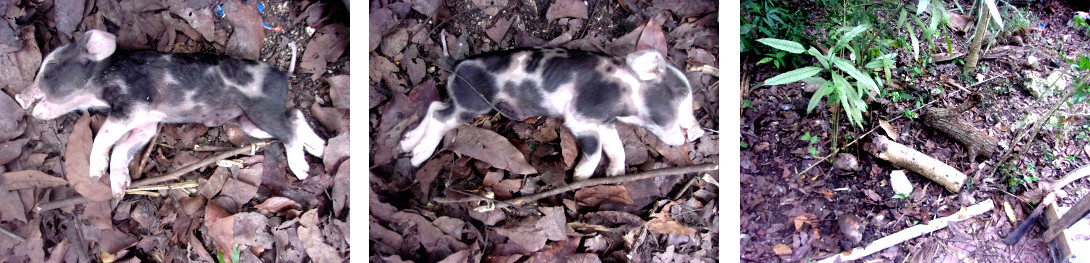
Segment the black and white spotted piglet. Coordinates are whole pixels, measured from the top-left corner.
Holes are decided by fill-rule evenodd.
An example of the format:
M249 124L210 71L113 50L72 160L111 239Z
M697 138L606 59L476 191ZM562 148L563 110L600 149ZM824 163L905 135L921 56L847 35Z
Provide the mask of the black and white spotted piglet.
M431 156L444 134L461 123L469 121L475 116L497 110L510 118L521 120L534 116L562 117L575 136L583 158L575 167L574 176L576 180L588 179L599 165L602 149L611 161L606 172L610 176L624 174L625 156L622 143L613 123L618 121L643 127L668 145L679 145L696 139L704 133L694 118L690 84L680 70L668 64L658 52L651 50L639 51L620 58L599 53L553 48L529 48L483 54L458 61L448 82L447 90L452 102L433 102L419 126L407 132L400 144L401 150L412 153L411 164L418 166Z
M35 118L52 119L79 109L105 109L109 114L93 142L90 158L90 177L96 181L110 168L111 189L115 197L121 197L129 184L128 165L138 151L155 135L157 123L202 123L209 126L218 126L227 121L237 121L246 133L259 138L276 138L284 143L290 170L300 179L306 179L309 166L304 157L304 151L321 158L326 142L312 130L299 110L287 110L286 103L289 84L287 75L269 65L254 61L209 54L175 54L146 51L116 51L116 35L92 29L75 42L52 51L44 60L34 83L15 99L26 109L37 103L31 112Z

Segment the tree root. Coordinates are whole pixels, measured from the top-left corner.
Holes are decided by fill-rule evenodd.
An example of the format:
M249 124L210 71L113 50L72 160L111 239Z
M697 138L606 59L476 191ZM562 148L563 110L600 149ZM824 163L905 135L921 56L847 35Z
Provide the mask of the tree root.
M973 95L972 99L953 108L944 108L930 109L925 112L921 119L923 124L936 129L950 137L968 149L970 163L974 162L976 158L982 156L986 158L990 157L994 152L998 143L997 139L974 127L968 122L959 117L960 114L978 103L982 100L980 95Z

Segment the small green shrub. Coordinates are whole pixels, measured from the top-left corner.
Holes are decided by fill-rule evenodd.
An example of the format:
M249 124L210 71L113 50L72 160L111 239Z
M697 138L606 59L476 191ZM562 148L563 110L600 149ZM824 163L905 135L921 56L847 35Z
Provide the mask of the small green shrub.
M800 60L799 56L792 56L785 52L770 50L764 47L756 46L754 40L762 38L772 38L785 39L797 42L807 42L812 39L806 32L806 15L800 10L793 11L778 6L782 2L770 0L745 0L741 5L741 21L740 25L741 53L751 52L755 54L765 56L758 64L771 63L778 68L786 66L797 66Z
M796 54L806 53L816 58L821 66L809 66L789 71L765 80L764 85L780 85L802 81L813 84L817 84L819 88L811 98L807 108L808 113L814 109L822 98L828 96L828 103L839 103L848 117L849 122L858 127L862 127L863 120L862 113L867 110L867 106L863 99L864 94L871 96L881 93L878 85L870 75L860 71L852 61L837 56L838 51L848 46L849 42L857 36L871 28L868 23L851 28L847 28L835 44L826 55L811 46L807 51L801 44L789 40L765 38L757 41L773 48ZM877 67L892 67L892 56L878 56L867 65ZM828 72L831 80L821 77L814 77L823 72ZM843 75L851 76L857 82L851 83Z

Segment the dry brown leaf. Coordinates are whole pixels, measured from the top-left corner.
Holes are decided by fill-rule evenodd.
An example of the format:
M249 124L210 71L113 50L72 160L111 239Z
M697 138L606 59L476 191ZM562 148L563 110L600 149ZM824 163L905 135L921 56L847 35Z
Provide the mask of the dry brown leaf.
M497 168L507 170L516 174L534 174L538 173L526 160L524 155L516 148L504 137L492 131L476 127L468 126L461 126L447 133L455 136L447 136L444 140L444 148L458 153L463 154L488 163Z
M15 190L31 188L47 188L67 184L67 181L58 177L49 175L37 170L23 170L25 171L7 172L2 175L4 182L9 190Z
M689 235L694 233L697 231L695 229L687 227L674 220L663 217L656 217L648 222L648 230L658 233L674 235Z
M527 251L534 252L541 250L545 245L547 239L544 231L536 226L536 221L531 218L524 218L524 219L507 223L503 226L495 229L497 233L506 237L511 241Z
M323 155L322 161L326 168L327 173L333 173L332 169L337 167L350 157L350 133L346 132L340 134L335 137L329 139Z
M552 21L560 18L567 17L586 19L588 18L588 12L587 5L584 1L576 0L560 0L551 4L546 12L545 17L547 21Z
M899 134L895 128L889 122L884 120L880 120L879 123L880 127L885 131L887 136L889 136L892 140L897 141L899 137Z
M340 262L343 260L337 250L325 242L325 240L318 225L318 220L317 209L313 209L303 214L299 221L300 225L297 230L300 238L307 254L315 262Z
M347 48L349 35L347 26L339 23L327 25L317 30L307 44L307 47L301 57L299 65L302 73L313 73L312 79L317 80L327 69L327 63L337 60Z
M91 119L88 114L84 113L77 121L74 126L73 131L69 137L64 156L64 167L69 184L79 193L86 198L92 201L104 201L112 198L110 187L102 180L109 180L108 176L104 176L97 181L91 181L89 174L89 162L91 146L93 142L89 124Z
M374 146L373 167L384 165L395 159L400 151L398 144L402 138L402 134L405 130L417 127L425 115L430 103L439 99L437 90L434 81L428 80L418 85L406 96L399 93L393 93L392 102L387 105L381 118L378 130L378 135L373 142ZM407 122L415 118L417 121Z
M22 199L17 192L9 190L5 182L0 182L0 201L0 213L0 222L3 222L17 220L26 223L27 221L26 214L26 210L24 209Z
M499 18L492 27L485 30L487 36L496 42L501 42L506 35L511 26L513 21L509 19L505 18Z
M342 109L348 109L350 105L350 82L349 84L350 75L329 76L326 80L330 87L330 98L333 102L334 107Z
M801 229L804 225L808 224L812 226L816 226L816 216L813 214L809 213L797 216L793 219L794 225L796 231L801 231Z
M667 53L667 41L664 33L662 30L662 24L665 20L664 14L653 18L645 24L636 45L636 50L654 49L665 57Z
M578 151L576 139L571 131L567 129L558 129L560 140L561 152L564 164L566 169L571 169L573 166L578 155ZM1090 151L1088 151L1088 155L1090 155Z
M288 198L279 196L275 196L265 200L265 201L259 204L254 207L263 211L273 213L277 213L281 211L286 208L298 208L301 206L294 201Z
M976 21L974 17L972 16L963 15L952 12L947 12L950 22L946 25L950 28L958 31L964 33L969 31L974 25Z
M962 57L965 53L957 53L953 54L947 53L933 53L932 56L933 61L937 63L942 62L953 60L953 59Z
M336 172L333 179L334 181L331 198L333 203L333 211L335 216L340 216L344 208L349 206L350 180L351 173L350 168L350 162L346 161L341 163Z
M576 191L575 196L575 200L585 206L596 207L603 203L614 203L631 205L635 203L629 193L627 188L621 185L602 185L598 186L584 188Z
M793 252L791 248L783 243L779 243L779 244L774 245L773 250L774 253L781 257L787 257L791 256Z
M265 34L262 21L263 19L254 4L243 4L238 6L237 11L225 10L224 15L225 19L233 26L234 30L231 36L227 41L226 49L226 54L237 57L254 60L259 58L261 49L264 43ZM311 50L309 45L307 51Z
M536 226L544 231L545 234L548 239L554 241L562 241L567 240L567 233L574 233L574 230L567 226L567 222L563 207L555 206L557 207L544 207L539 210L545 215L536 222Z

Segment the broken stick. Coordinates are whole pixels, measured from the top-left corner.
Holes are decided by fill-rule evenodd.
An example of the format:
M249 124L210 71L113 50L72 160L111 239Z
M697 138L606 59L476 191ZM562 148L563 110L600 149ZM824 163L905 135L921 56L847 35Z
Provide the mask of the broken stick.
M961 118L960 114L979 103L982 99L979 95L973 95L969 101L964 102L960 105L952 108L939 108L929 109L923 114L921 119L924 125L934 128L952 138L960 144L967 148L969 154L970 162L973 162L978 156L989 157L993 154L998 143L997 139L974 127L968 122Z
M943 186L948 190L956 194L964 184L967 178L965 174L952 167L947 164L906 146L891 140L887 137L883 135L873 136L872 146L868 151L875 156L881 159L888 161L895 166L913 171L922 175Z
M1090 166L1084 166L1068 173L1065 177L1055 184L1044 184L1043 187L1047 194L1033 211L1030 216L1025 219L1004 241L1007 245L1013 245L1019 242L1022 237L1026 234L1030 227L1034 225L1041 215L1045 207L1049 206L1057 200L1056 193L1062 190L1063 187L1073 182L1088 176L1090 176ZM1050 241L1056 235L1046 236L1046 241ZM1081 216L1070 222L1073 223Z
M868 255L875 253L913 238L947 227L950 223L964 220L984 213L990 211L994 208L993 201L989 199L982 202L963 209L958 212L948 216L932 220L927 224L916 225L893 234L874 241L864 248L855 248L851 250L849 254L839 253L832 257L824 259L818 262L826 263L833 262L840 262L859 259Z

